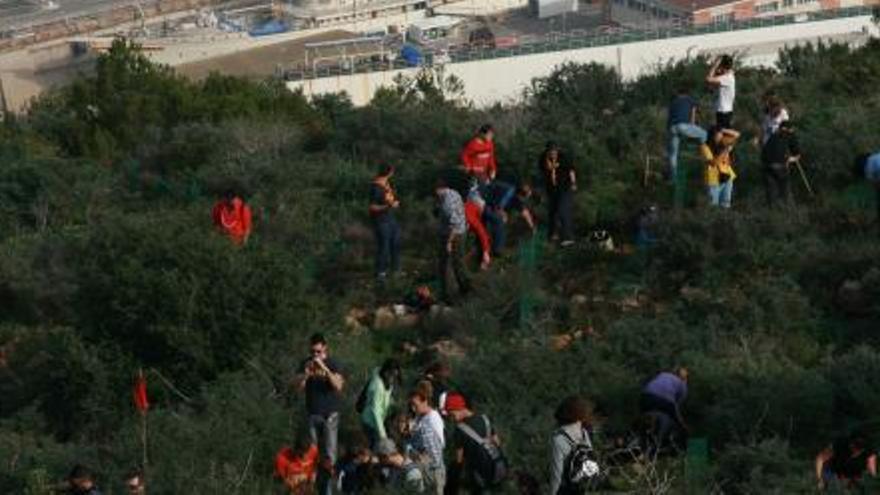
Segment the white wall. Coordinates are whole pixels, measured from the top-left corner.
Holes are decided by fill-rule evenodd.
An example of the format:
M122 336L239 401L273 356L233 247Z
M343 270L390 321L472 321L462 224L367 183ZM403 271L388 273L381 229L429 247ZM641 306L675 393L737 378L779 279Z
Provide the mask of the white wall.
M549 75L555 67L567 62L589 63L594 62L614 67L628 80L653 70L657 65L673 59L681 59L703 52L717 52L721 50L740 51L750 46L811 40L867 30L876 34L876 27L872 24L870 16L849 18L702 35L548 53L460 63L446 65L446 72L462 79L469 99L479 106L518 100L533 79ZM289 82L288 87L292 90L302 89L307 96L346 91L356 105L367 105L376 90L385 85L393 85L393 79L398 73L415 74L415 69L400 70L342 76ZM765 60L767 54L760 54Z

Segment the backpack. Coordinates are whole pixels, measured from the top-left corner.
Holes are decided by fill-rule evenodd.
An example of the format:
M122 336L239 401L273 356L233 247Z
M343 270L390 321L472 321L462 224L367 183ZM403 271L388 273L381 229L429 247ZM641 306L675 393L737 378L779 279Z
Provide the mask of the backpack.
M563 429L558 432L568 441L571 446L571 450L564 460L563 467L563 481L564 493L579 493L584 491L588 487L596 483L600 479L601 470L595 452L588 443L583 441L577 442L568 435Z
M457 428L480 446L473 468L474 480L480 488L499 486L507 477L509 472L509 466L506 458L501 450L491 438L491 434L481 438L475 430L465 423L459 423ZM482 419L485 423L487 432L491 432L491 426L487 417L483 414Z
M355 409L358 414L362 414L366 406L368 391L369 386L372 380L372 376L365 384L361 390L356 401L355 405Z

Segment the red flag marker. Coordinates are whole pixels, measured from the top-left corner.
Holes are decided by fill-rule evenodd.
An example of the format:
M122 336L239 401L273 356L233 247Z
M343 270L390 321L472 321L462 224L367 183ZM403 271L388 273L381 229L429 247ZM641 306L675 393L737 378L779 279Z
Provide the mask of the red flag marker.
M136 408L141 414L145 414L149 408L149 401L147 395L147 388L146 379L141 370L137 377L133 389L133 401Z

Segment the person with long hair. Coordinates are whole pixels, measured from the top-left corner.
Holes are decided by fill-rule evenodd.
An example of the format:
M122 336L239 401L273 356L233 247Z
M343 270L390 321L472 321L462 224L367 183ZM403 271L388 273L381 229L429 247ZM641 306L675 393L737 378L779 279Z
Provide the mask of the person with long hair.
M716 127L709 132L707 141L701 146L700 150L705 162L705 169L704 178L710 205L725 208L731 208L734 182L737 176L734 170L733 148L740 135L738 131L732 129Z
M373 370L366 391L364 406L360 416L361 423L369 441L370 448L374 450L380 439L388 438L385 424L393 404L393 392L401 383L402 372L399 362L393 358L389 358L379 367Z
M763 117L761 125L761 145L765 146L771 136L775 134L779 129L782 123L790 120L790 115L782 100L774 94L771 93L765 96L764 102Z

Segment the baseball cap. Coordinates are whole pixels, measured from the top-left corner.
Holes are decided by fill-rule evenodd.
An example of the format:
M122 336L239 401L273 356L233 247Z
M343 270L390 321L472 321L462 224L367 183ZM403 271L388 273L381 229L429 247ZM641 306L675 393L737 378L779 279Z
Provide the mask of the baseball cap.
M447 395L444 407L445 412L449 413L450 412L459 411L463 410L467 408L466 400L461 394L457 393L451 393Z

